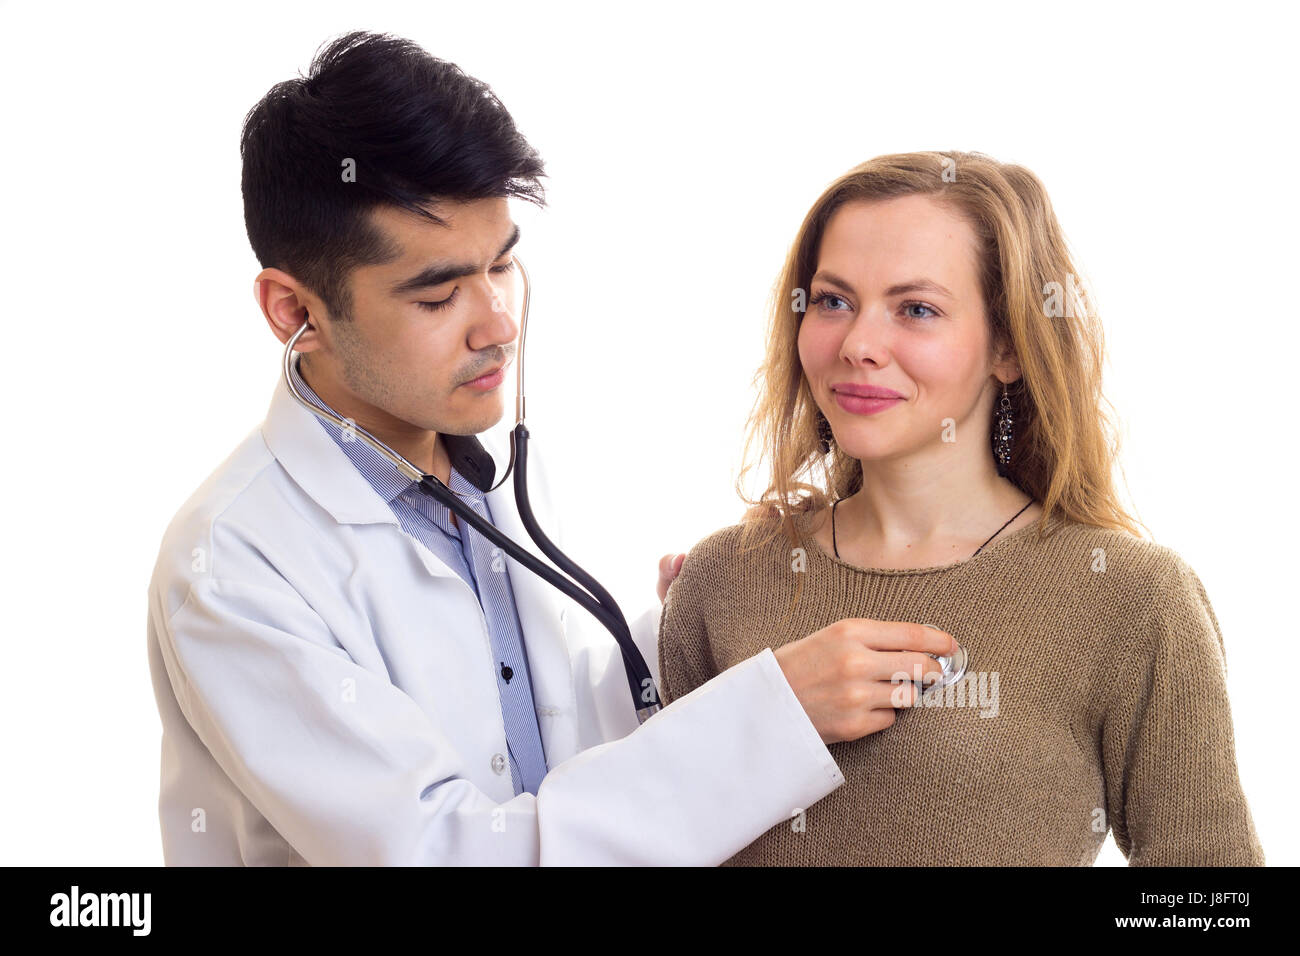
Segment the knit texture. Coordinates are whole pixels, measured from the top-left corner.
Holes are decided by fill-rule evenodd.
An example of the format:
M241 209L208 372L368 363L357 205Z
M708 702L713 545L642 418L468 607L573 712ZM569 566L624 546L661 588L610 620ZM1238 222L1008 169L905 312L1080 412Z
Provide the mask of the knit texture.
M898 709L895 724L859 740L828 745L847 782L809 808L799 808L723 865L1092 865L1109 829L1131 865L1192 866L1264 865L1264 855L1238 778L1222 634L1203 585L1193 570L1173 550L1129 534L1056 518L1041 537L1036 522L997 537L972 559L932 569L862 569L826 554L810 533L824 513L795 515L798 548L781 531L759 548L741 553L741 524L717 530L693 547L670 589L659 627L660 694L668 703L767 647L776 649L846 617L933 624L956 638L970 653L967 676L951 688L930 689L919 706Z

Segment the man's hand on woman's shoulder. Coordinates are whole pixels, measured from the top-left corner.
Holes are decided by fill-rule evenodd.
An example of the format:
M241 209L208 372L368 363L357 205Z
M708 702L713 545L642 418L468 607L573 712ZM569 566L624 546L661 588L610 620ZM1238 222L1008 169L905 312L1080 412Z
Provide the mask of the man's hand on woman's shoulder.
M685 557L684 553L678 554L668 554L662 557L659 566L658 594L661 602L665 602L668 589L672 582L678 575Z

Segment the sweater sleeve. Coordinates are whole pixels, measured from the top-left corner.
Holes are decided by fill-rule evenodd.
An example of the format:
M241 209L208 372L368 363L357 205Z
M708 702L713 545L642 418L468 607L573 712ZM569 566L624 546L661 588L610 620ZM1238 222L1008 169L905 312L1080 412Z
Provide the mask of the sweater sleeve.
M1265 858L1239 781L1226 680L1225 649L1218 622L1200 579L1184 560L1170 552L1171 562L1149 610L1134 633L1116 677L1113 694L1101 731L1108 819L1117 845L1133 866L1263 866Z
M660 620L658 648L661 701L665 707L673 700L683 697L718 674L713 658L705 618L705 599L708 593L708 583L705 579L705 562L701 553L701 546L697 544L685 558L678 574L670 586Z

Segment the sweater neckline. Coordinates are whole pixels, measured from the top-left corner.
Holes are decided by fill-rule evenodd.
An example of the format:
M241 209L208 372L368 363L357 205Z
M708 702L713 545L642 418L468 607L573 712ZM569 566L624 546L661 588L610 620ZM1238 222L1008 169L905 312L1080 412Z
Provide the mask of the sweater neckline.
M920 568L875 568L863 567L846 562L825 550L807 528L813 516L809 511L796 516L801 537L810 542L812 548L827 561L852 572L864 575L897 576L932 574L951 571L981 562L1010 542L1017 541L1036 531L1040 523L1038 518L1019 529L999 536L985 546L983 550L971 557L947 564Z

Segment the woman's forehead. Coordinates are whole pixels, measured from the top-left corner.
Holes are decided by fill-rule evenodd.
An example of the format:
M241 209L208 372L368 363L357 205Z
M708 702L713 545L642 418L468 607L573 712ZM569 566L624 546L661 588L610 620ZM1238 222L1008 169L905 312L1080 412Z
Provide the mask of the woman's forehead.
M959 294L977 281L976 235L966 220L947 207L924 196L909 196L885 201L847 203L829 221L821 242L816 267L817 273L830 272L853 285L880 289L928 280Z

